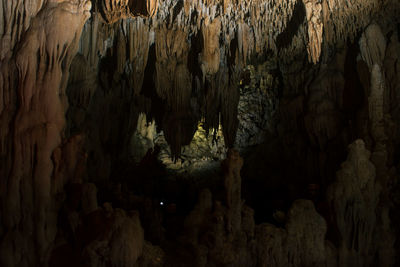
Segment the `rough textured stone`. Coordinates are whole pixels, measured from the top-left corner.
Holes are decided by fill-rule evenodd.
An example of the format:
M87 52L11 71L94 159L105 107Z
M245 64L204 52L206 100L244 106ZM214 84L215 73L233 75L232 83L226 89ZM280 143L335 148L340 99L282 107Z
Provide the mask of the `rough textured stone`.
M399 0L357 0L250 1L210 0L178 1L82 0L0 0L0 229L0 266L87 266L180 266L195 259L199 266L342 266L395 265L399 206L396 194L399 136L399 57L398 26ZM253 155L254 162L267 165L256 174L266 180L257 192L262 192L277 178L290 189L294 182L299 192L307 184L319 184L323 193L327 187L329 204L316 197L312 201L296 200L288 212L275 212L275 217L287 225L283 228L267 224L255 226L253 209L243 203L240 170L244 162L235 150L230 149L222 165L223 178L216 172L208 178L214 182L213 192L204 190L193 211L189 211L190 204L169 203L163 212L171 234L186 221L184 236L164 242L159 197L146 201L144 196L134 198L132 181L145 180L146 192L154 192L165 173L156 160L157 156L172 166L185 172L191 166L200 170L203 161L215 163L223 158L227 148L254 145L269 141L270 136L277 144L266 152L283 170L277 175L263 156ZM258 85L241 86L242 77L255 66ZM159 248L146 242L140 220L147 222L148 235L161 243ZM345 147L350 143L349 155L335 178L334 173L346 156ZM111 206L141 209L141 215ZM97 196L113 204L97 205ZM290 202L301 194L285 194ZM264 72L263 62L275 63ZM276 132L266 138L266 132L276 128ZM269 95L268 88L280 89ZM160 152L155 141L164 145ZM177 255L170 253L182 247Z

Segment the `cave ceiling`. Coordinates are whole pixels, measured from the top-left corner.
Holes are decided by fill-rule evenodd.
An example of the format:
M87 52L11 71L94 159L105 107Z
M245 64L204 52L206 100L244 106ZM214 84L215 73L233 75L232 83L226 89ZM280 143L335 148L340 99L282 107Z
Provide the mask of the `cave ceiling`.
M279 58L281 69L290 69L295 62L311 66L329 58L332 51L357 37L362 29L375 20L383 24L390 23L399 5L397 1L354 1L350 4L346 1L205 1L95 1L91 19L84 28L80 51L93 68L102 63L101 58L110 53L116 57L105 64L115 64L110 71L104 66L105 72L115 72L126 81L126 86L130 87L134 95L156 96L158 100L150 100L155 107L157 101L164 106L162 112L150 107L140 109L154 118L171 146L172 154L179 156L182 145L188 145L196 130L197 121L203 120L206 130L218 128L222 123L225 143L229 147L233 146L238 125L237 117L238 87L245 67L264 59ZM117 75L108 73L109 80L102 83L107 87L112 87L112 79Z

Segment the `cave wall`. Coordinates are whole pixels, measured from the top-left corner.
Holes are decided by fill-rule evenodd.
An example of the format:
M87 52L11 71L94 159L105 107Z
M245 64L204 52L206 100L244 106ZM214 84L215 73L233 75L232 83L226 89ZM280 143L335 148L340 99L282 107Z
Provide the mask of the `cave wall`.
M83 25L90 16L91 2L85 1L60 3L53 1L46 3L34 1L4 1L1 11L6 18L2 27L3 32L2 45L1 78L2 101L2 140L1 197L2 228L1 257L1 264L5 266L24 266L45 264L48 260L50 250L57 231L57 214L60 203L54 198L62 191L66 180L79 179L73 175L79 160L78 156L80 136L63 139L63 130L65 126L66 95L65 91L68 80L69 67L77 49ZM69 26L69 31L64 31L65 24Z

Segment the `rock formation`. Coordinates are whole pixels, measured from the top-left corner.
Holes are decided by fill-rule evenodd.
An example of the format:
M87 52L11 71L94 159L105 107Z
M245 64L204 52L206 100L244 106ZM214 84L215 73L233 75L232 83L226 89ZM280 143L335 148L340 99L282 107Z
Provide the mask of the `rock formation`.
M238 231L241 227L241 212L242 208L241 197L241 183L240 170L243 165L243 159L239 155L238 151L231 149L227 151L227 157L222 163L222 167L224 171L224 179L225 191L226 195L225 199L228 210L227 227L229 232L234 232Z
M157 9L157 1L155 0L142 1L124 0L105 0L103 1L99 1L101 6L101 11L103 15L104 20L108 23L114 23L121 19L125 19L130 17L141 16L152 16L156 13Z
M349 146L349 155L347 161L342 164L342 168L338 171L336 180L329 189L327 197L328 201L332 203L334 211L336 215L336 222L340 231L341 241L339 249L339 266L345 266L355 265L358 266L365 266L372 262L373 248L377 242L374 236L374 231L377 226L376 221L376 212L380 191L379 186L376 180L376 172L375 167L369 160L371 153L365 147L363 140L358 140Z
M322 40L323 29L322 12L322 6L321 1L303 1L306 9L306 14L308 26L308 38L309 40L307 46L308 56L310 62L317 63L320 57L321 52Z
M288 220L285 229L279 228L269 224L264 224L257 226L255 235L257 239L258 256L258 262L259 266L318 266L331 264L335 266L334 262L329 262L330 258L328 257L329 253L325 243L324 237L326 232L326 224L324 220L316 211L311 201L303 200L297 200L290 209L288 215Z
M400 65L399 20L400 2L396 0L250 0L246 1L214 0L0 0L0 266L192 266L194 261L197 266L393 266L400 263L398 256L400 191L399 173L400 163ZM311 184L320 189L311 198L303 190ZM208 169L201 164L211 162Z
M62 2L50 1L43 5L42 1L31 6L29 1L23 3L24 9L34 12L18 15L12 5L22 1L6 1L1 11L14 17L6 21L5 34L11 33L11 29L20 29L21 33L8 40L6 35L2 40L6 53L1 63L2 68L1 93L16 91L12 96L3 100L3 112L7 110L1 128L11 128L9 132L3 133L1 143L5 144L2 154L13 164L3 165L1 169L2 183L1 187L3 236L1 244L2 251L0 262L5 266L41 265L46 263L57 231L56 221L59 205L54 198L62 189L67 180L75 177L59 177L65 179L56 179L54 173L62 167L67 172L77 159L76 154L63 160L63 149L68 147L68 142L75 142L80 139L63 140L63 131L65 124L66 97L65 92L68 80L69 67L78 48L79 40L84 23L90 17L91 1ZM12 19L21 18L21 24L13 25ZM7 52L7 48L11 48L16 53ZM14 117L12 124L7 116ZM25 31L18 28L25 25ZM64 31L67 24L69 31ZM30 20L24 24L23 19Z

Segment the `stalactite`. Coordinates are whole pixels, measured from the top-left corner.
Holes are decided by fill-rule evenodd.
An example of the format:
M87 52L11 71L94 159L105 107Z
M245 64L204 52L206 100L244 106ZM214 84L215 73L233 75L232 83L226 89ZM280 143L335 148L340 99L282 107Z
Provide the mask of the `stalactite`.
M187 108L190 103L191 85L190 73L189 72L186 64L189 50L189 43L187 37L187 33L182 29L178 29L171 31L166 28L166 26L162 26L156 33L155 41L156 43L156 86L158 95L167 102L169 110L178 111Z
M323 149L329 140L337 136L342 128L343 121L342 120L340 111L345 80L342 73L337 70L322 70L310 86L309 91L309 95L307 103L307 113L304 119L306 128L308 132L310 140L316 145Z
M293 90L293 97L281 112L294 128L305 127L312 144L322 149L331 139L339 135L343 122L339 111L342 107L343 73L322 65L317 76L307 81L308 72L294 75L292 70L301 70L307 56L311 63L319 63L323 44L328 52L330 47L354 38L365 28L360 40L361 59L367 63L371 76L368 98L368 115L374 147L371 161L362 141L356 141L350 148L350 153L328 195L337 216L337 222L342 238L338 252L340 264L367 265L379 253L379 263L391 263L393 240L391 236L386 193L389 176L389 133L386 100L388 93L398 95L397 74L387 69L398 70L397 41L387 47L386 38L393 33L383 32L373 20L378 21L389 10L395 14L399 9L399 1L359 0L304 0L272 1L260 0L238 1L223 0L163 1L106 0L98 1L91 21L84 26L90 15L91 3L86 0L0 0L0 170L0 266L46 266L55 241L57 216L61 204L59 198L67 183L80 184L85 177L88 154L82 150L83 144L103 157L89 157L98 169L91 175L109 178L121 147L125 147L137 125L143 125L147 119L139 116L139 112L147 112L154 128L156 120L171 147L172 157L179 157L182 146L191 142L200 119L204 117L204 130L217 129L222 124L226 146L233 146L238 125L239 82L243 68L250 62L269 55L280 56L282 63L294 63L290 70L280 69L288 80L285 85ZM231 149L226 166L226 207L217 201L211 205L212 195L204 192L187 224L199 228L203 222L196 221L196 212L214 219L209 225L216 246L202 245L196 252L203 263L210 259L222 265L236 262L239 266L248 259L267 265L310 266L327 264L329 256L336 253L324 240L326 226L321 216L317 214L311 202L297 200L288 213L286 229L263 224L254 232L253 211L242 203L240 196L240 177L241 157ZM97 205L96 188L90 184L81 185L82 197L82 213L87 220L106 224L103 239L95 241L84 249L84 255L92 266L139 264L143 250L162 258L161 251L144 242L138 215L111 208L107 203L102 209ZM76 210L68 216L73 234L79 231L79 216ZM65 114L70 103L70 111L73 123L66 125ZM191 238L207 243L197 235L202 230L196 229ZM94 144L108 148L98 152ZM307 96L298 95L304 86ZM74 134L77 129L89 134ZM377 237L377 245L372 244L373 237ZM256 250L259 258L251 258ZM100 105L91 106L93 99ZM90 115L78 114L78 109ZM82 30L84 34L78 46Z
M304 3L306 10L306 15L308 23L308 42L307 49L310 62L317 63L319 59L321 52L322 38L323 30L322 13L322 9L321 0L305 0Z
M204 50L200 56L202 64L201 67L204 75L210 75L214 74L218 71L220 62L220 50L219 39L221 28L221 23L219 19L216 19L211 22L207 18L202 27L202 35L204 39Z
M136 95L140 93L143 84L144 72L147 62L150 44L150 32L146 23L141 19L137 19L129 23L129 63L132 70L132 82L134 86L134 92Z
M363 33L361 37L359 42L361 55L363 59L367 64L371 71L374 64L381 64L383 60L385 55L386 45L386 41L384 36L378 24L370 24Z
M15 64L18 71L17 83L18 108L16 112L15 121L9 125L2 124L2 128L14 127L12 138L12 149L16 153L7 152L12 158L13 164L1 170L1 177L7 177L6 184L7 191L2 196L2 222L5 227L5 237L1 244L2 251L0 262L5 266L45 264L56 232L57 203L52 200L57 191L53 191L53 187L59 190L62 186L56 185L53 179L55 165L52 160L54 153L61 144L62 131L65 125L64 119L65 103L65 89L70 65L73 57L76 52L80 34L84 24L90 15L91 3L87 1L76 1L78 2L47 3L36 16L31 18L29 29L21 36L16 29L13 42L19 41L15 57L9 58L9 64ZM3 88L2 90L14 91L14 88ZM65 23L69 25L69 30L65 32ZM15 1L7 2L13 5L17 3ZM9 10L11 15L16 10Z
M140 16L152 16L156 13L157 9L157 0L101 0L100 2L102 15L105 21L110 24L114 23L121 19L126 19L131 17Z
M388 8L389 4L380 4L375 0L368 1L365 5L358 1L346 5L342 0L322 1L267 1L259 0L239 2L233 1L184 1L183 3L171 1L146 1L136 3L119 0L117 1L101 1L102 6L107 8L110 14L118 14L107 19L109 23L115 23L120 17L124 20L114 27L94 26L99 22L92 21L93 27L102 28L111 34L98 37L96 49L90 49L90 58L96 58L97 53L104 56L108 48L115 42L119 44L117 69L119 74L126 73L135 96L153 93L147 84L143 88L143 81L146 68L150 69L148 59L153 43L156 51L156 60L154 76L156 92L166 106L167 111L189 114L186 121L192 121L193 125L186 131L185 140L193 133L199 118L205 117L205 129L217 128L221 120L227 146L233 145L238 124L236 116L239 97L237 88L241 71L254 55L264 54L268 51L282 58L282 62L291 63L295 57L300 57L307 51L309 62L318 63L323 45L329 47L338 42L353 38L361 28L365 27L376 12L375 8ZM131 10L136 8L140 9L145 6L151 6L151 19L141 18L132 18L131 14L138 14ZM335 135L334 129L314 120L313 127L329 138ZM199 42L194 36L202 38L196 52L191 48ZM342 26L353 20L357 21L347 29ZM181 149L179 145L171 144L177 152ZM162 125L163 118L159 118L157 124ZM197 66L193 67L190 62L194 61ZM171 132L165 136L174 136ZM363 15L355 17L355 13Z
M97 80L96 73L90 68L90 64L86 60L81 54L77 54L74 58L71 64L71 71L67 90L69 101L71 105L81 107L87 109L94 94L97 86Z

